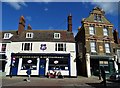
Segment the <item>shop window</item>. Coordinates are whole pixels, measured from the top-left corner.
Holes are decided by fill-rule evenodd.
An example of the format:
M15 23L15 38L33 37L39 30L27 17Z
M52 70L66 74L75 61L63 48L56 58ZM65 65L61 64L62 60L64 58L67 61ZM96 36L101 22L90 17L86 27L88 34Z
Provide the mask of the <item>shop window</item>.
M58 45L56 42L55 47L55 51L66 51L66 44L62 43L58 43Z
M22 50L23 50L27 51L32 50L32 43L22 43Z
M23 58L22 61L22 65L21 70L27 70L29 66L30 66L32 70L37 70L37 58Z
M96 43L93 41L90 42L91 52L96 52Z
M69 64L68 61L68 57L63 57L65 58L50 58L49 61L49 70L69 70L69 66L68 68ZM57 62L57 63L56 64L56 62Z
M109 66L108 61L99 61L100 67L103 66L105 68L105 72L108 73L109 73Z
M110 44L109 43L105 43L105 51L106 53L110 53Z
M4 52L6 51L6 44L2 44L2 46L1 51Z
M94 25L90 25L89 29L89 33L90 35L94 35L95 33L95 29Z

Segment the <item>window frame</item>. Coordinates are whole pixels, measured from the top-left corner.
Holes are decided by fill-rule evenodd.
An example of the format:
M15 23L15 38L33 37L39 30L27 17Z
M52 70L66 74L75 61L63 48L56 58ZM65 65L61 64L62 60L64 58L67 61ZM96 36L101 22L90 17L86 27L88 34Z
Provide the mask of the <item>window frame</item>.
M54 39L60 39L61 37L60 33L54 33Z
M33 33L31 32L27 32L26 34L26 38L33 38Z
M66 43L56 43L55 46L55 51L66 51Z
M22 51L32 51L32 43L22 43Z
M109 43L106 43L104 44L105 48L105 53L111 53L110 44ZM106 44L107 44L107 48L106 45Z
M104 27L103 30L103 35L105 36L109 36L109 32L108 27Z
M89 28L89 34L91 35L95 35L95 26L94 25L90 25Z
M96 53L97 52L96 49L96 42L94 41L90 41L90 48L91 52ZM93 44L92 45L92 43L93 43ZM94 46L93 47L93 45L94 45Z
M4 39L10 39L10 33L4 33Z
M99 14L94 14L94 21L101 22L102 22L102 16Z

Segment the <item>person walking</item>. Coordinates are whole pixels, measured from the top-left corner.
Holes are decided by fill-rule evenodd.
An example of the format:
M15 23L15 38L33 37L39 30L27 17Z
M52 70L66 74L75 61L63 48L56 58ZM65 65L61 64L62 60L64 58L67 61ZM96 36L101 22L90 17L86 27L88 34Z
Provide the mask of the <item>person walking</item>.
M101 74L103 81L100 83L103 83L106 88L106 78L105 69L102 65L101 70Z
M30 66L29 66L26 73L27 73L28 78L27 79L28 82L30 82L31 71Z

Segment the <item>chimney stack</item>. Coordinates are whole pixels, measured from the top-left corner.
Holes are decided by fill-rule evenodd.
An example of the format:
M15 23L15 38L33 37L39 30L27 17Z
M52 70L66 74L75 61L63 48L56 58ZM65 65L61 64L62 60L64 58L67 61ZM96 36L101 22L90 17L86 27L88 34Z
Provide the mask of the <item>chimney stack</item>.
M21 16L19 22L18 30L18 34L21 34L25 28L25 21L24 16Z
M72 16L70 12L70 15L68 17L68 30L66 31L71 32L72 32Z
M30 24L28 24L27 30L32 30L32 28Z
M119 42L118 31L115 29L113 32L114 41L117 45Z

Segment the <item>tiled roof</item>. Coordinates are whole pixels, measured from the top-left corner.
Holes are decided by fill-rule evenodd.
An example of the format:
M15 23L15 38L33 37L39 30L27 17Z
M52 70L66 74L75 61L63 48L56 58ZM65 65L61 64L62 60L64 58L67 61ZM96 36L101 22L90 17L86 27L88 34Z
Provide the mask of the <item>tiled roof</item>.
M3 43L4 42L7 40L8 41L19 42L23 42L27 41L25 42L29 41L27 42L32 41L30 42L35 41L50 42L75 42L73 33L71 32L69 32L65 30L25 30L19 35L17 35L17 31L5 31L2 33L11 33L14 35L9 39L2 39ZM32 32L33 34L33 38L26 38L26 33L28 32ZM60 35L60 39L54 39L54 33L60 33L61 37ZM3 35L2 38L4 37Z

